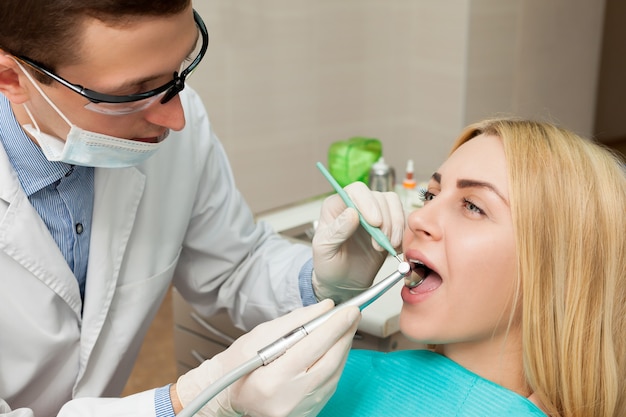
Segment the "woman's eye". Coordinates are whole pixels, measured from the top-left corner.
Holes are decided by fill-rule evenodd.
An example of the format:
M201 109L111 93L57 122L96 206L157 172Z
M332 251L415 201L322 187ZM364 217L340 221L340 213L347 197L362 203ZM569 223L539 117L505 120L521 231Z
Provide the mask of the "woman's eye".
M484 211L479 207L466 198L464 201L465 206L469 211L480 214L484 214Z
M426 202L432 200L435 196L436 195L424 188L419 188L418 193L419 191L419 198L422 202Z

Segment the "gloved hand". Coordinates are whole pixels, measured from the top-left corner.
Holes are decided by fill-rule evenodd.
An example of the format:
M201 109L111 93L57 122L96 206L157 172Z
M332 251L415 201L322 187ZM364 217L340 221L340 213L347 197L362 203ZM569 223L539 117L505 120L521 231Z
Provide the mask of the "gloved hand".
M255 417L310 416L317 415L334 392L345 363L360 316L359 308L349 307L340 310L324 323L287 351L284 355L267 365L259 368L231 385L210 401L195 415L205 417L225 417L247 415ZM296 310L282 317L260 325L238 339L227 349L179 378L176 385L176 391L183 407L194 399L203 389L223 375L255 356L260 349L294 329L333 308L332 300L326 300L317 304Z
M352 297L371 285L387 254L360 225L357 211L346 207L339 195L335 194L327 198L323 203L319 222L312 242L314 266L313 277L313 288L317 299L331 298L338 304ZM392 192L372 192L362 181L346 185L345 190L368 223L379 228L386 234L394 248L400 248L405 225L405 216L399 196Z

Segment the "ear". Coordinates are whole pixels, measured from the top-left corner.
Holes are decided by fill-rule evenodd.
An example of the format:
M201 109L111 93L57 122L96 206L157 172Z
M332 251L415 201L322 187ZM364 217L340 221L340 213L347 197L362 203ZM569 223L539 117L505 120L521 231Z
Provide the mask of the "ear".
M9 54L2 50L0 50L0 93L4 95L10 101L15 104L21 104L29 100L28 90L23 84L25 78L21 76L22 72L13 57Z

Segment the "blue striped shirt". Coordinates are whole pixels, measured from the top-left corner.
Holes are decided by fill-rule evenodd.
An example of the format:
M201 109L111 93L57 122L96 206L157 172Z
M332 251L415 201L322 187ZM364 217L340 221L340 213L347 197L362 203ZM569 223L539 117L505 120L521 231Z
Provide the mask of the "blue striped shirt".
M174 417L175 415L170 397L170 385L166 385L166 386L155 389L155 407L156 417Z
M46 225L58 247L77 279L82 299L84 299L89 250L94 191L94 169L89 167L74 166L61 162L48 161L41 150L24 132L16 120L8 101L4 96L0 95L0 142L4 148L21 184L30 202Z

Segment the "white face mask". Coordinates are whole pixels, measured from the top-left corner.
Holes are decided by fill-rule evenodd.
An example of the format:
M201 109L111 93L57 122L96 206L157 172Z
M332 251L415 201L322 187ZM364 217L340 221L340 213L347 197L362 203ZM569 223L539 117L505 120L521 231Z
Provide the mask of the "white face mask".
M67 117L62 113L43 91L38 84L20 63L16 61L29 80L48 103L70 127L65 142L58 138L41 131L28 107L24 103L24 107L32 123L23 125L24 130L35 138L47 159L51 161L61 161L69 164L93 167L118 168L138 165L156 152L169 132L168 130L156 143L148 143L120 138L84 130L71 123Z

